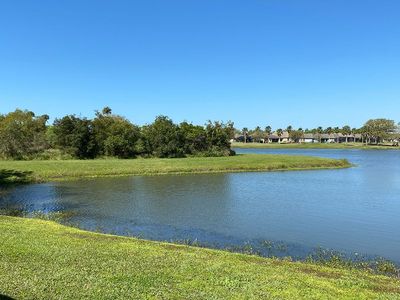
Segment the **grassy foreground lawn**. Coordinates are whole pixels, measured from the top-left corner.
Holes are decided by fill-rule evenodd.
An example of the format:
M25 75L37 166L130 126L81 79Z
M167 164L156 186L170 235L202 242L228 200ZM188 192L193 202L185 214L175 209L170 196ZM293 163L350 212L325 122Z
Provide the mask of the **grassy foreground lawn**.
M277 143L246 143L234 142L232 144L232 148L263 148L270 149L307 149L353 149L376 150L400 150L400 147L398 147L387 145L366 145L362 143L300 143L302 144L292 143L288 144L282 143L281 144Z
M0 294L18 299L400 299L400 280L393 278L370 274L364 271L345 269L335 269L306 263L277 260L213 250L94 233L63 226L49 221L0 216Z
M76 178L91 177L132 175L184 174L187 173L208 173L227 172L260 171L291 170L339 168L348 167L351 165L345 160L340 160L312 157L300 156L247 154L228 157L200 157L173 159L156 159L158 158L144 159L140 158L127 160L113 159L83 160L55 160L43 161L39 160L27 161L0 161L0 182L46 181L67 180Z

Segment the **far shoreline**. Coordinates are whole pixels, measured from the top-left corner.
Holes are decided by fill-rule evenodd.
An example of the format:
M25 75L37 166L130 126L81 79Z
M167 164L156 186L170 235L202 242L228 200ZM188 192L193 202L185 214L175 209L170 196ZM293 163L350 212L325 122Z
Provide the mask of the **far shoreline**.
M231 142L231 148L233 149L237 148L238 149L248 148L249 149L324 149L349 150L353 149L360 150L400 150L400 147L396 146L382 145L367 145L360 143L262 143L250 142L246 143L240 142Z

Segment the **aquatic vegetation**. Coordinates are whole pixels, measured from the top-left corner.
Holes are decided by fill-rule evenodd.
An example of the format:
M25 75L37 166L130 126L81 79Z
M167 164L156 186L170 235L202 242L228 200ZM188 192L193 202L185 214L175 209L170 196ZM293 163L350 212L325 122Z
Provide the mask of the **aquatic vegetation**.
M46 299L56 297L65 299L100 298L117 299L139 299L144 295L155 298L172 299L214 299L237 298L263 299L267 297L293 299L349 298L358 299L397 299L400 294L400 280L356 269L334 268L313 263L291 262L290 258L282 259L274 259L168 243L154 242L102 234L84 231L43 220L0 216L0 294L19 299Z
M31 174L32 176L32 171L17 170L9 169L1 169L0 167L0 186L3 185L8 185L20 183L28 183L32 181Z
M382 274L396 277L400 277L400 268L393 262L384 258L380 257L370 257L362 255L359 255L359 253L348 254L337 251L330 249L317 248L314 252L307 257L305 261L322 265L338 268L347 268L352 269L352 268L365 270L377 274Z
M391 261L382 257L372 257L355 253L346 253L330 249L320 247L312 249L310 253L304 257L294 256L290 255L289 245L281 241L266 240L259 242L253 242L248 241L240 245L222 246L215 244L203 243L195 239L170 240L171 243L202 248L213 248L229 252L277 259L289 261L299 261L342 269L356 269L366 271L375 274L380 274L400 278L400 267Z

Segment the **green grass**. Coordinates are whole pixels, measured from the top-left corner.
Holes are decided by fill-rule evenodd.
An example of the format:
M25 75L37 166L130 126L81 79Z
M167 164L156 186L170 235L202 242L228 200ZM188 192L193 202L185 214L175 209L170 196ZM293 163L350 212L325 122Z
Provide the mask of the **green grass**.
M47 160L17 161L0 161L0 183L15 182L32 182L49 181L70 180L76 178L133 175L185 174L188 173L207 173L230 172L259 171L295 170L314 169L322 169L350 167L350 163L345 160L341 160L313 157L300 156L247 154L228 157L201 157L170 159L145 159L141 158L128 160L112 159L84 160Z
M376 150L400 150L400 147L393 146L389 145L366 145L362 143L300 143L302 144L294 143L287 144L283 143L279 144L280 143L265 143L267 144L259 143L246 143L234 142L232 144L232 148L265 148L278 149L282 148L287 149L353 149Z
M215 250L135 239L88 232L64 226L50 221L0 216L0 294L19 299L400 299L400 280L353 269L338 269L307 263L264 258Z

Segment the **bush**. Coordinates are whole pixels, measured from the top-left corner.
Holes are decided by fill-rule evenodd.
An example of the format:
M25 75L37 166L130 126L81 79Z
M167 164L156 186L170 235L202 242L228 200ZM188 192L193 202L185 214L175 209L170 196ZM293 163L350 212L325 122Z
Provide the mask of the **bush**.
M31 157L30 158L30 159L43 160L67 160L72 159L75 157L68 153L67 153L62 150L58 149L48 149Z

